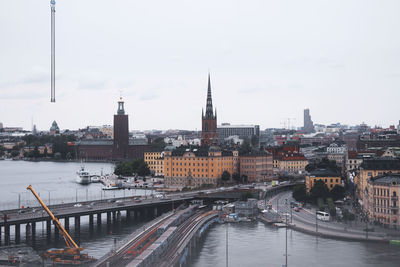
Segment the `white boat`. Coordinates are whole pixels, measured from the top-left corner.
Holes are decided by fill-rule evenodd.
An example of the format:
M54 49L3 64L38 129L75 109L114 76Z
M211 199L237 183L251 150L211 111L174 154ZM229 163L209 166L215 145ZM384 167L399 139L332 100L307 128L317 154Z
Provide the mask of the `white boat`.
M116 186L114 186L112 185L108 184L104 186L103 185L102 190L115 190L120 189Z
M85 171L84 167L80 167L82 168L77 172L76 182L80 184L89 184L91 182L91 178L89 172Z
M100 176L98 175L92 175L91 178L91 182L94 183L100 182Z

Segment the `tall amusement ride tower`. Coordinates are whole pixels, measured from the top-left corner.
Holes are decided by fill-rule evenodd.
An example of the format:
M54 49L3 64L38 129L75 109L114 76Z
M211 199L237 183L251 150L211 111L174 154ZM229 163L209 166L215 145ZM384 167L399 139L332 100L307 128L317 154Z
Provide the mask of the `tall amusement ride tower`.
M51 102L55 102L55 11L55 4L56 4L55 0L51 0L50 2L51 10Z

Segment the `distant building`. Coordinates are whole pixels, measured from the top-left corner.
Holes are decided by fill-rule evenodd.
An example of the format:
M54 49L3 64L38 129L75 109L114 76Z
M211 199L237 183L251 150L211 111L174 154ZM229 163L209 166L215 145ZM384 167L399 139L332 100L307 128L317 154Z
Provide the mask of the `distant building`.
M307 133L312 133L316 130L314 128L313 121L311 119L310 113L309 109L305 109L304 112L304 131Z
M3 123L0 122L0 129L3 129Z
M364 207L368 214L371 221L380 223L385 226L398 229L400 225L399 208L400 182L400 174L387 174L374 177L369 179L367 184L366 193L367 197L365 198Z
M260 130L259 125L237 125L223 124L219 126L218 125L217 129L219 141L221 143L223 143L225 139L226 139L232 136L237 136L241 139L247 139L251 140L254 137L256 137L258 142L260 135Z
M164 177L163 165L164 167L164 152L158 151L154 151L152 152L145 152L144 155L144 160L147 164L149 168L151 173L155 176L159 177L160 176Z
M275 172L277 172L285 174L298 174L303 173L305 172L305 168L308 164L308 161L303 154L296 152L292 153L279 153L274 159L273 165L274 165Z
M215 110L215 114L214 114L212 102L211 89L210 74L208 77L208 85L207 98L206 107L206 111L205 115L203 110L202 113L202 126L201 145L204 146L218 145L217 119L217 115Z
M333 143L327 147L327 159L336 162L337 166L342 167L344 166L347 153L347 147L345 144Z
M307 192L310 192L311 188L314 186L316 181L321 180L326 184L329 190L332 190L334 186L338 185L340 186L342 185L341 180L341 175L337 173L330 170L324 169L317 169L306 174L306 188Z
M399 134L400 136L400 121L399 119L399 123L397 127L397 134ZM3 128L1 126L3 125L0 125L0 128Z
M60 130L58 126L56 121L53 121L52 126L50 128L50 135L52 135L59 134L60 132Z
M129 138L129 133L128 116L125 112L123 99L121 98L118 104L117 114L114 115L114 124L113 128L114 135L114 139L99 139L83 140L75 142L76 155L78 159L95 160L120 160L132 158L143 158L145 152L150 150L150 146L146 140L141 139Z
M390 173L400 173L400 159L388 158L372 158L370 159L364 159L362 164L360 165L359 170L357 174L354 179L356 196L359 199L359 203L363 206L365 201L368 196L367 186L368 184L368 179L385 174Z
M267 152L261 151L254 151L248 154L240 156L240 176L242 177L243 175L247 176L248 182L258 182L265 181L273 175L273 165L272 154Z

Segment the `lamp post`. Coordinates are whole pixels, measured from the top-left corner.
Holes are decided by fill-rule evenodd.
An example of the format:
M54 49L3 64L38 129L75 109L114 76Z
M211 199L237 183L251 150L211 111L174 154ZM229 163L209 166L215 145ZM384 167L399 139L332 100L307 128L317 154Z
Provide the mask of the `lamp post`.
M21 207L21 193L23 192L13 192L11 193L18 194L18 209L22 208Z
M48 192L48 205L51 205L51 193L52 191L56 191L57 190L43 189Z

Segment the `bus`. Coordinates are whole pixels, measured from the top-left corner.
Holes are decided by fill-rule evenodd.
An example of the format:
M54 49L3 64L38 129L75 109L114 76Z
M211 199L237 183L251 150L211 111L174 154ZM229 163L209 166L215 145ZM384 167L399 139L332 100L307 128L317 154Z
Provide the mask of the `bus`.
M330 220L330 216L329 213L327 213L322 211L318 211L316 212L317 218L318 219L322 221L328 221Z

